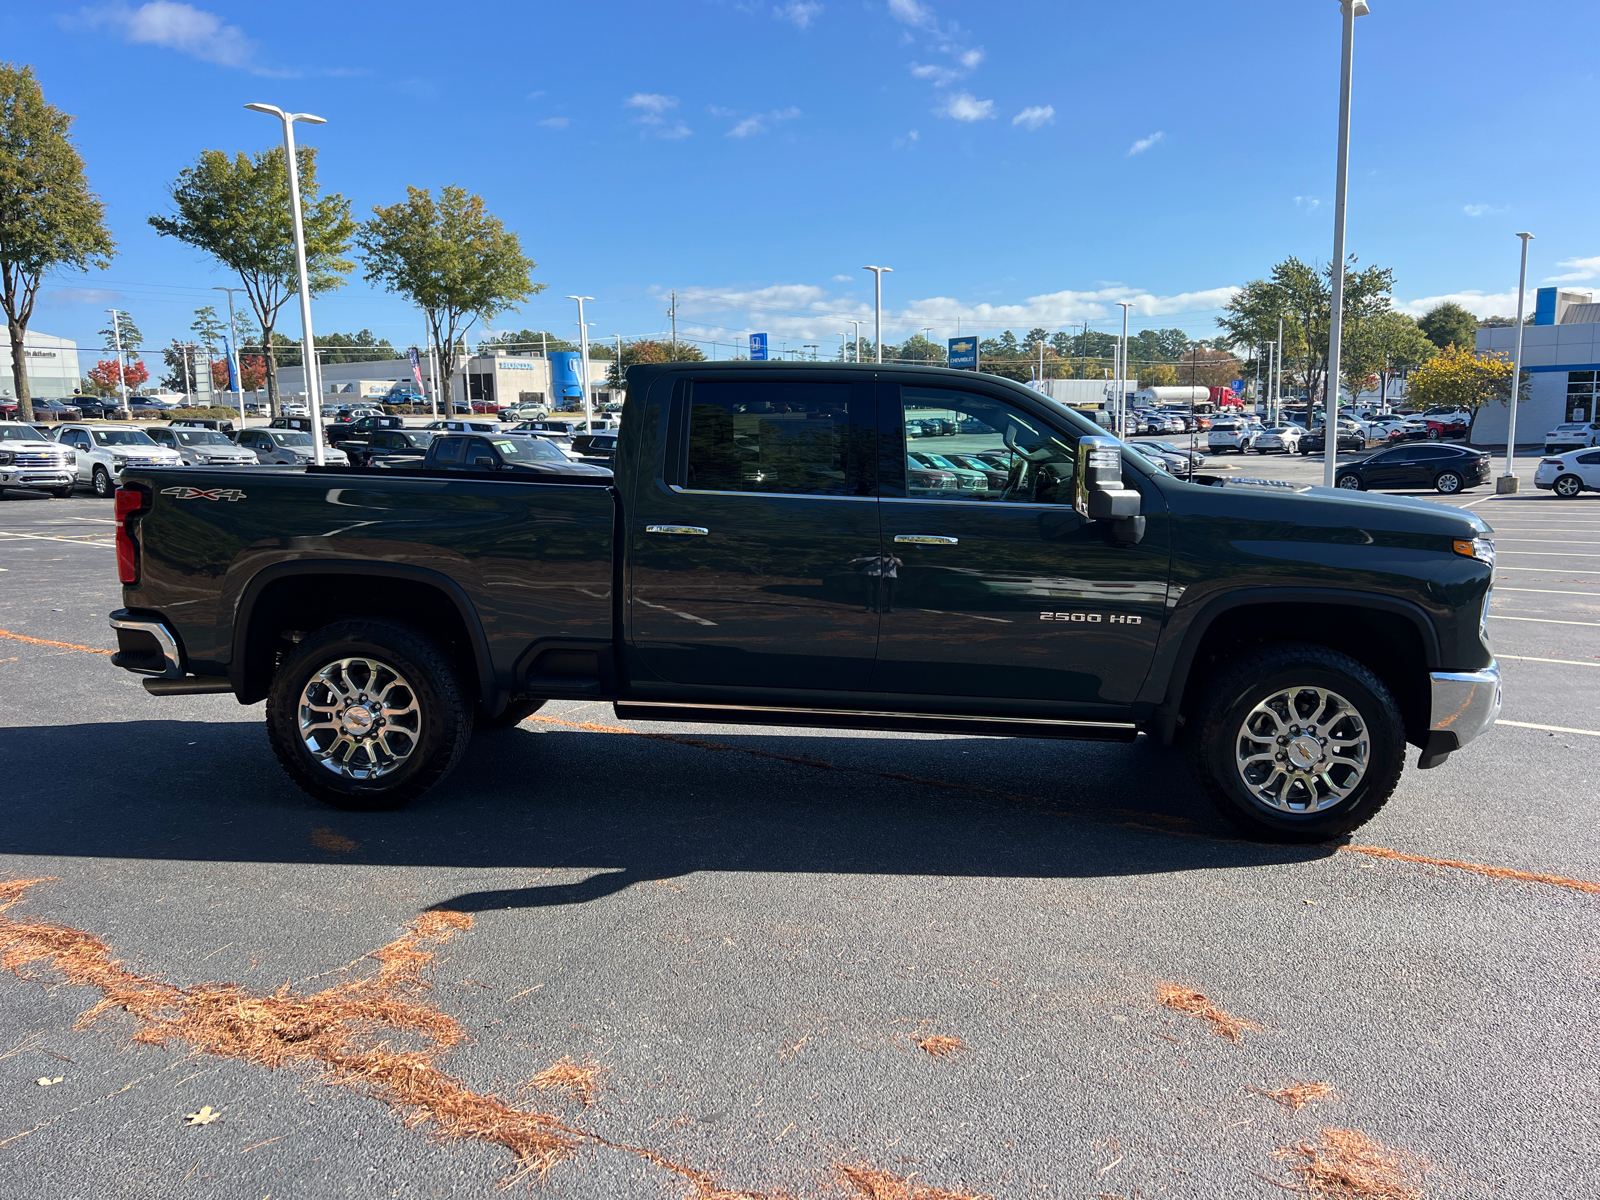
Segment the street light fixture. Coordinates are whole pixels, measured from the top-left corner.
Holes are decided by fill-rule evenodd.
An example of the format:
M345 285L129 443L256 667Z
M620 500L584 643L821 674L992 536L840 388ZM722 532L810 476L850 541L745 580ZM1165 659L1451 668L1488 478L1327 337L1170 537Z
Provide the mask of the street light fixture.
M892 272L893 268L868 265L861 268L875 273L875 358L877 363L882 364L882 274L886 272Z
M858 364L860 360L859 335L860 321L852 319L852 324L854 328L854 340L852 346L852 351L854 359Z
M1505 473L1497 482L1496 488L1497 494L1515 493L1519 487L1514 471L1515 441L1517 406L1520 395L1520 377L1523 340L1524 306L1528 244L1535 236L1527 231L1516 234L1521 240L1521 260L1517 306L1515 345L1509 409L1508 436Z
M585 433L592 433L592 402L588 374L588 360L589 354L587 328L584 317L584 301L593 301L594 297L570 295L565 297L577 301L581 359L580 368L580 381L584 400L585 418Z
M311 319L309 285L293 124L298 121L310 124L326 124L326 119L307 113L290 113L275 106L259 103L245 104L246 109L278 117L282 124L288 175L302 323L302 358L312 430L315 465L325 466L325 451L321 417L321 381L316 362L314 337Z
M113 316L112 327L118 360L118 378L122 412L131 419L131 412L128 401L125 374L125 363L120 336L120 310L112 309L105 310Z
M1354 22L1356 17L1370 14L1366 0L1340 0L1343 30L1340 111L1338 136L1330 333L1327 377L1325 385L1325 423L1324 486L1333 487L1335 478L1337 449L1337 423L1345 259L1346 202L1348 182L1349 137L1352 82Z

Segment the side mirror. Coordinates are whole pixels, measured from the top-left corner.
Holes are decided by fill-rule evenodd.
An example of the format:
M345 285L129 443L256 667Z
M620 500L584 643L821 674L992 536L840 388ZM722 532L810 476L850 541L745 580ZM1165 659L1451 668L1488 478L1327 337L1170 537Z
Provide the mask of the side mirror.
M1090 520L1116 520L1138 516L1142 498L1138 491L1124 487L1121 472L1121 444L1116 438L1089 435L1079 440L1077 455L1077 468L1074 492L1074 506L1080 514Z
M495 458L484 456L479 456L473 459L473 464L475 468L492 470L496 468L497 464Z

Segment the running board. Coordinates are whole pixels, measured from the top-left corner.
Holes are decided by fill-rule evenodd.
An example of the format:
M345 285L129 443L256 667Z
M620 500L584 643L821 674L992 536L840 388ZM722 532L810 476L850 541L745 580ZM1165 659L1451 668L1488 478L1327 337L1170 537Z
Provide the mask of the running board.
M840 709L634 701L615 701L616 717L636 720L817 727L875 731L916 732L1008 737L1133 742L1139 730L1134 723L1023 717L986 717Z

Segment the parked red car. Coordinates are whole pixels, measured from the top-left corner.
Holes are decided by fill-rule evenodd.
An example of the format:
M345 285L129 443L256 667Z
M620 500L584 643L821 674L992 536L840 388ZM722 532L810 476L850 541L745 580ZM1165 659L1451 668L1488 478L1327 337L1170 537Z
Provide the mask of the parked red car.
M1430 441L1442 438L1465 437L1470 428L1470 417L1460 414L1454 414L1435 417L1425 417Z

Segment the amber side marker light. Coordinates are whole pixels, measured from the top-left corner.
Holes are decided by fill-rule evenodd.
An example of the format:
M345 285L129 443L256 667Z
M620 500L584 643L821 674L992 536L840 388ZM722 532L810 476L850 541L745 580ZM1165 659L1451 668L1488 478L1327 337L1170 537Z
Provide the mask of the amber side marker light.
M129 519L149 508L149 493L143 489L132 487L119 487L115 494L116 543L116 553L119 578L123 584L133 585L138 583L138 569L136 545L128 526Z
M1452 544L1454 553L1466 557L1473 558L1493 566L1495 559L1494 543L1492 539L1484 537L1469 539L1455 539Z

